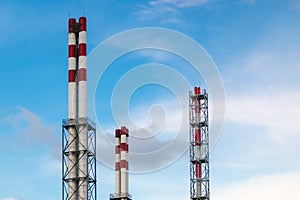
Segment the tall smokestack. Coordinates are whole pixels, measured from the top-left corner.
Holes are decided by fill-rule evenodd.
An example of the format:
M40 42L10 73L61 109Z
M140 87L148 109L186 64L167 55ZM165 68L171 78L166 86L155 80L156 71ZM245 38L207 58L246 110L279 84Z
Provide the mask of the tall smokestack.
M77 23L75 18L70 18L68 22L68 120L63 120L63 200L94 200L96 196L96 131L95 125L92 121L88 120L87 113L87 64L86 60L87 54L87 42L86 35L87 25L85 17L80 17Z
M68 24L68 115L69 123L74 123L76 119L77 111L77 95L76 76L77 72L76 45L76 34L74 31L74 27L77 21L73 18L70 18ZM77 160L76 152L77 148L76 139L76 132L75 127L68 127L68 132L69 132L68 136L69 146L69 158L68 163L69 169L69 177L70 181L68 187L68 191L75 195L70 195L70 200L76 200L78 196L75 194L77 186L76 178L77 170L76 164Z
M78 112L79 118L86 118L87 116L87 61L86 57L87 53L87 47L86 40L87 42L86 35L86 28L87 26L85 17L80 17L79 20L80 28L78 42L78 84L79 90L78 99L79 103Z
M80 17L79 19L78 48L78 78L77 76L78 84L78 112L79 128L81 131L79 135L79 152L80 150L79 156L80 160L79 161L79 186L80 184L79 191L79 196L84 199L89 195L87 194L88 188L88 181L87 177L88 173L88 165L87 167L88 162L86 149L88 148L87 143L88 139L87 132L87 80L86 49L86 17Z

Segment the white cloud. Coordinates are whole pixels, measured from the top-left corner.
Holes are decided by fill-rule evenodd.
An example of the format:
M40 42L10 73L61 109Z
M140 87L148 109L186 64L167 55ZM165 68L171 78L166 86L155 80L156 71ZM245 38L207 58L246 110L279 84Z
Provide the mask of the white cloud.
M51 149L54 157L58 156L60 151L60 144L59 140L56 136L57 134L54 127L47 125L34 113L23 107L18 107L17 112L9 115L5 118L0 121L5 124L9 125L14 128L15 131L21 134L21 137L19 142L21 146L22 145L32 144L37 145L49 145Z
M130 134L129 141L129 148L130 170L134 172L146 171L150 171L167 166L173 161L179 158L186 150L188 143L188 119L188 105L181 109L176 101L162 99L159 106L157 104L151 107L151 102L147 102L147 104L139 105L134 109L135 113L132 119L136 126L132 127L128 126ZM110 141L114 147L114 128L110 128L105 131L108 140L98 138L98 155L102 156L100 160L105 160L109 162L111 166L113 166L114 160L113 150L108 143ZM119 120L129 125L128 119L123 116L118 116ZM105 155L100 155L102 151L111 152ZM154 153L161 150L160 156L158 156ZM169 150L164 150L164 148L169 146ZM161 107L163 110L156 108Z
M298 200L299 198L300 192L299 188L300 184L300 171L294 171L296 172L280 173L268 175L264 175L253 177L247 180L238 182L233 182L215 187L212 187L211 192L211 197L216 200L243 200L262 199L283 200L281 199Z
M135 13L141 19L152 19L157 18L161 18L163 23L176 23L180 22L181 23L179 19L178 18L179 13L180 15L180 10L184 9L193 8L197 7L202 6L209 2L209 0L152 0L154 1L150 1L147 5L140 5L139 7L139 11Z
M8 198L4 198L0 200L22 200L20 198L10 197Z
M162 6L167 5L173 7L181 8L196 7L204 4L208 2L208 0L156 0L154 1L150 1L149 5L152 6Z
M300 106L297 105L300 101L300 93L288 91L278 91L280 92L268 93L264 94L254 93L251 95L232 97L227 100L228 111L227 114L227 119L239 123L260 126L268 128L272 134L271 136L279 142L284 144L290 139L295 139L290 136L294 136L298 134L300 130L298 123L300 116Z
M298 102L300 101L300 93L298 89L300 85L298 74L300 73L299 63L300 57L296 55L300 50L298 44L299 36L299 31L291 28L280 27L278 30L271 30L272 33L268 32L256 41L251 49L243 55L237 55L235 60L225 67L227 70L224 77L227 93L227 119L238 123L259 126L266 129L266 133L270 135L270 139L274 140L283 145L293 144L295 139L299 138L298 134L300 130L297 119L300 119L300 107Z

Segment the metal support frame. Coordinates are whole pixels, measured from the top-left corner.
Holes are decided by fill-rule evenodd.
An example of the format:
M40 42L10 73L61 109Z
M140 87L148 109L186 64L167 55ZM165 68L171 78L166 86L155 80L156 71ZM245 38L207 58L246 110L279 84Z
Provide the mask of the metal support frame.
M209 179L209 140L208 117L208 95L205 89L199 94L195 95L191 90L189 96L189 125L190 147L190 200L210 200ZM195 142L195 129L200 130L201 137L200 142ZM200 165L201 172L201 177L199 178L196 177L196 164ZM196 116L195 112L196 108L200 110L200 119L196 120ZM196 153L201 156L196 157ZM196 146L201 147L199 148L195 148Z
M62 122L62 163L63 161L62 170L62 194L63 200L69 200L76 195L76 200L97 200L96 187L96 127L95 123L91 121L87 118L77 120L71 119L64 119ZM77 171L80 170L78 163L83 156L78 156L81 155L87 154L87 161L88 173L84 177L72 178L67 177L71 170L69 155L77 155L76 161L72 161L72 168L76 168ZM84 134L85 130L87 130L87 140L88 138L87 146L83 149L74 151L70 151L69 147L71 143L78 143L80 135ZM88 188L87 197L82 197L78 196L78 191L81 185L79 184L80 180L87 180L88 184ZM76 130L76 135L75 133L74 138L72 141L68 141L69 129L72 128ZM73 189L74 192L69 192L69 182L76 182L76 188ZM79 144L76 146L86 146L83 144Z

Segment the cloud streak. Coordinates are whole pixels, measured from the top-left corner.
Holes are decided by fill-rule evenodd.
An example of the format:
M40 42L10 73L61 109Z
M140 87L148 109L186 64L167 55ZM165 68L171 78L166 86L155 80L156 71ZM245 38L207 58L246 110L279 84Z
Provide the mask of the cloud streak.
M234 182L226 185L222 184L223 185L212 189L212 198L218 200L237 200L266 199L279 200L283 199L296 200L299 198L300 192L299 188L300 180L300 174L299 170L294 172L266 175L256 176L244 181L238 182Z
M154 7L155 6L167 6L179 8L184 8L197 7L202 5L208 2L208 0L154 0L156 1L151 1L150 0L149 5Z
M4 198L0 200L22 200L20 198L10 197L8 198Z
M244 55L239 55L237 60L227 66L227 71L224 78L227 88L227 119L234 122L267 128L266 132L272 140L276 140L280 144L284 145L291 144L298 136L299 130L297 119L300 119L300 107L297 105L300 100L300 93L298 89L300 85L298 75L300 72L298 65L300 58L296 55L300 50L297 44L300 37L296 37L300 33L295 29L288 28L284 29L282 26L280 30L272 30L272 34L267 33L259 39L251 50Z
M22 146L23 144L28 145L43 145L50 146L53 156L58 157L60 154L60 143L56 135L57 135L54 126L49 126L44 124L39 116L34 113L23 107L19 106L16 113L11 114L2 120L2 123L6 124L10 126L17 132L21 134L21 138L19 142Z
M177 17L180 15L181 11L182 10L199 7L204 5L208 3L210 1L208 0L154 0L145 5L139 5L139 10L135 14L142 20L161 18L162 14L168 19L161 19L161 22L165 24L167 23L180 24L182 23L180 19Z
M138 105L135 111L137 114L134 121L137 126L133 127L128 127L130 132L129 143L130 147L129 149L130 171L133 172L153 171L167 166L179 158L185 151L188 145L188 123L186 123L188 118L188 107L182 108L178 108L178 102L173 100L168 100L162 99L160 104L153 107L149 106L150 102L148 104ZM98 136L98 152L110 152L105 155L101 155L101 160L105 160L109 162L112 167L114 162L113 148L107 143L111 143L114 147L114 128L109 128L103 132L107 139ZM125 120L119 120L125 122L129 119L125 119L124 116L117 116ZM164 111L154 108L157 106L164 109ZM155 152L161 152L159 157ZM149 117L145 112L145 111L149 113Z

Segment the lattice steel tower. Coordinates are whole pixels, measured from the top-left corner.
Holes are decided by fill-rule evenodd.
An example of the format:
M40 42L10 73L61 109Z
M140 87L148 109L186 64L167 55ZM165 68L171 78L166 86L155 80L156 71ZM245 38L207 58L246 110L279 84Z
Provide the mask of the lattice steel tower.
M189 96L189 118L190 126L189 124L190 140L190 200L210 200L209 181L209 142L208 119L208 95L206 90L200 90L200 87L195 87L194 92L190 91Z

